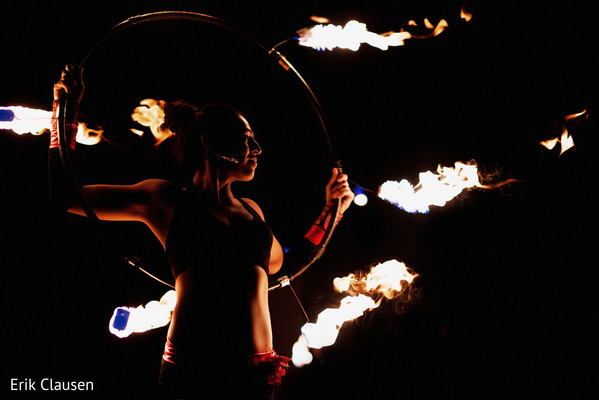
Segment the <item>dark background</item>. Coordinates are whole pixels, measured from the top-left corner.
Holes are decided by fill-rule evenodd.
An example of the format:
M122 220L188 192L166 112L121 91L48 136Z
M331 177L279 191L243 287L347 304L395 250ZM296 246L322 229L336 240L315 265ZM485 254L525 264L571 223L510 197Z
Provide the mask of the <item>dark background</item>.
M373 398L393 391L391 398L492 397L558 395L576 398L595 389L597 347L596 341L595 180L597 40L593 7L580 2L466 2L472 21L459 20L461 1L373 2L358 5L317 2L245 3L172 1L156 7L135 2L4 6L1 17L2 43L0 104L51 109L51 89L65 63L77 63L110 27L132 15L167 9L197 11L233 21L270 47L313 23L310 15L326 16L339 25L356 18L374 32L396 31L409 20L446 19L450 27L437 38L410 41L384 52L364 44L359 51L318 52L291 41L277 47L308 81L325 109L336 154L355 183L374 189L387 179L418 181L419 172L460 161L476 160L486 183L516 178L524 181L495 190L472 190L426 215L411 215L371 196L368 205L348 210L323 259L294 283L310 318L341 299L332 289L332 279L396 257L420 275L411 288L410 301L388 301L365 316L344 326L335 345L315 352L311 366L289 369L280 399L340 397ZM82 182L130 183L148 177L169 176L166 148L154 151L147 136L139 140L129 132L129 114L143 97L193 102L231 101L245 112L264 150L256 180L235 189L260 203L276 235L284 244L301 235L321 209L331 164L324 136L298 82L249 41L214 26L164 22L125 33L96 50L85 65L86 93L80 111L105 130L113 144L79 149L76 168ZM119 339L107 332L109 317L116 306L143 304L162 295L167 289L120 262L99 240L84 218L53 212L47 204L46 136L16 135L0 131L2 184L2 274L4 350L3 389L8 391L11 378L93 381L98 398L140 398L152 394L167 328ZM104 227L114 242L139 258L158 276L170 277L161 248L146 228L134 223L106 223ZM270 294L276 350L288 356L305 320L289 289ZM539 141L560 135L562 117L585 109L590 118L568 126L577 146L561 156L538 145ZM10 398L52 397L39 391L35 393L9 393ZM228 286L213 273L206 277L208 284Z

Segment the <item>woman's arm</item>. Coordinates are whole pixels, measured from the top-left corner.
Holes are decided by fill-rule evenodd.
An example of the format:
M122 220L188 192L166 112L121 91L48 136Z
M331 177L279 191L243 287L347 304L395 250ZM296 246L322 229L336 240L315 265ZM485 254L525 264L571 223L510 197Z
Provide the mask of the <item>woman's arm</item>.
M340 200L339 216L341 216L349 207L353 201L354 195L349 186L347 175L341 173L339 169L335 168L332 173L332 176L326 187L326 203L323 210L307 234L294 247L294 251L292 251L286 256L278 240L273 235L273 244L271 250L271 256L269 266L269 274L275 274L280 272L285 258L289 258L285 265L286 269L292 269L297 264L301 263L307 256L315 246L319 244L330 221L330 213L336 199ZM250 199L244 198L247 203L258 212L260 216L264 219L264 215L257 203ZM339 219L335 223L339 223Z
M175 185L169 182L157 179L149 179L133 185L90 185L82 188L83 195L99 219L114 221L138 221L146 223L164 246L174 206L180 191ZM69 144L74 151L77 126L78 107L85 89L82 78L82 72L68 65L62 72L60 80L54 85L54 92L53 115L49 156L50 200L52 204L64 210L81 215L85 215L81 206L77 205L77 196L74 182L66 176L61 164L58 148L57 109L60 98L66 94L70 96L74 104L65 118L66 134L71 139Z
M314 250L323 240L327 228L331 223L338 224L344 213L349 207L354 199L354 195L349 186L347 174L342 174L339 169L335 168L332 173L332 176L326 187L326 203L321 213L305 235L297 240L291 245L291 249L284 255L284 264L280 266L277 271L282 276L288 275L301 268L312 255ZM333 221L332 210L337 198L340 202L339 212L337 220Z
M90 185L82 188L83 194L86 199L99 219L110 221L137 221L146 223L164 246L173 211L180 191L176 185L168 181L157 179L150 179L131 185ZM86 215L80 205L71 205L67 211L80 215Z

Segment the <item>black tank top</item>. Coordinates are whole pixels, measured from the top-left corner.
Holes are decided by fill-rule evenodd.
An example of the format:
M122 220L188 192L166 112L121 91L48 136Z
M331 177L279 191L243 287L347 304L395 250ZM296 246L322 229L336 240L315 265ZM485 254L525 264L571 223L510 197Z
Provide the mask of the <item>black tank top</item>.
M249 220L238 218L232 218L229 225L221 221L208 210L207 204L200 190L196 188L189 188L184 190L181 199L174 212L166 241L166 251L175 279L182 272L191 268L203 270L208 276L228 275L234 270L247 267L260 266L268 273L268 268L273 238L271 229L254 209L244 201L240 201L253 218Z

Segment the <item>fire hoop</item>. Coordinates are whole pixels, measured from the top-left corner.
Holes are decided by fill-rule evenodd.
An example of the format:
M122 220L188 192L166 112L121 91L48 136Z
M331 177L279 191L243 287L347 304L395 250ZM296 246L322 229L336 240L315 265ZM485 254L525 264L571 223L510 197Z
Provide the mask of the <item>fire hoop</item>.
M91 55L107 41L125 30L147 23L165 21L188 21L216 26L232 32L246 39L263 50L265 54L270 56L286 71L290 72L300 83L317 117L326 140L333 164L337 167L341 166L335 155L327 128L323 110L317 98L305 80L287 59L274 47L270 48L264 45L253 35L242 30L231 22L208 15L199 13L182 11L163 11L133 16L112 27L91 49L83 58L79 65L79 70L83 67ZM65 122L66 109L70 106L68 96L64 95L61 99L58 114L58 130L60 157L64 168L67 174L71 178L77 189L80 203L86 215L100 237L110 249L120 256L124 261L157 281L174 289L173 285L153 275L143 267L140 260L136 257L127 256L110 241L101 228L99 219L83 195L82 189L72 164L68 142L66 137ZM320 244L312 252L308 258L296 270L269 283L269 291L285 286L308 269L312 264L320 258L334 231L335 223L330 223ZM340 201L338 198L333 209L333 215L338 216Z

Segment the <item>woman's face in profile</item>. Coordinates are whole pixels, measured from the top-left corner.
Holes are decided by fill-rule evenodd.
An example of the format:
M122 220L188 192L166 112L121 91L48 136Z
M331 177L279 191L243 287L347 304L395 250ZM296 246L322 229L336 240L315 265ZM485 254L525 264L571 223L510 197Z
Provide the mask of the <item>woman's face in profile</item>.
M229 156L239 161L233 164L228 172L233 175L237 180L246 181L252 180L258 163L257 156L261 154L262 150L256 139L253 131L248 121L242 115L238 115L238 120L235 125L238 125L238 129L235 129L236 132L230 132L227 142L225 155Z

